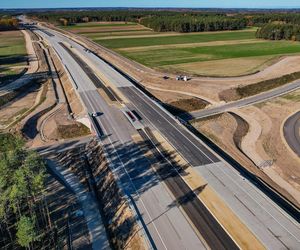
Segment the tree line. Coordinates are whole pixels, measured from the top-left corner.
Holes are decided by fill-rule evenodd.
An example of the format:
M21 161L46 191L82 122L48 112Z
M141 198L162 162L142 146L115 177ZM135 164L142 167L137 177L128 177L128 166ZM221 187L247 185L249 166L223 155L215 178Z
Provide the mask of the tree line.
M62 19L66 19L68 26L76 23L89 22L105 21L110 22L120 21L129 22L140 22L141 19L148 17L178 17L187 15L194 16L226 16L222 13L208 13L191 12L187 13L183 12L167 11L147 11L142 10L138 11L134 10L116 10L106 11L93 10L89 11L61 11L39 12L33 12L28 14L30 17L40 19L38 20L50 22L56 24L60 24Z
M300 25L296 24L282 23L269 23L265 25L264 25L259 29L258 29L256 33L256 37L259 38L271 40L285 40L300 41Z
M252 12L238 13L212 12L190 11L142 10L90 10L88 11L61 11L39 12L28 14L32 17L40 20L62 25L70 25L83 22L109 21L110 22L119 21L140 23L156 31L193 32L209 31L228 30L238 30L246 28L247 26L254 27L261 27L261 31L258 32L257 37L272 39L283 37L287 37L297 40L297 27L292 29L291 25L295 26L300 25L300 13L296 12L269 12L259 13ZM277 34L283 31L284 35Z
M61 24L70 25L78 23L89 22L96 22L100 21L113 22L119 21L130 22L137 22L141 18L150 15L154 14L153 12L145 11L139 11L141 12L133 11L76 11L54 11L52 12L37 12L29 13L28 15L39 20L44 21L50 22L56 24Z
M259 15L251 19L252 23L260 27L256 33L256 37L259 38L271 40L287 40L300 41L300 13L296 13L276 14L271 15L270 14L266 15Z
M248 21L248 25L251 26L256 26L260 27L273 22L281 22L285 23L296 24L300 25L300 13L296 13L290 12L292 13L267 13L259 14L245 15Z
M154 31L161 32L171 31L176 32L197 32L210 31L233 30L239 30L247 27L247 22L245 18L241 18L221 16L216 15L214 16L194 16L190 15L188 16L175 16L151 17L145 18L141 20L141 24L154 30Z
M45 185L45 165L43 161L36 152L25 150L23 139L7 134L0 134L0 236L0 248L11 249L16 249L15 241L21 246L29 248L32 247L34 242L39 240L40 235L51 223L47 202L44 195Z
M18 20L16 18L12 18L0 17L0 31L15 30L18 28Z
M31 13L30 16L40 20L62 25L66 26L78 23L87 22L107 21L112 22L116 21L133 22L140 23L147 27L151 28L156 31L194 32L224 30L234 30L246 28L246 19L242 17L229 17L222 13L211 13L207 12L203 13L195 12L190 12L158 11L83 11L79 12L73 11L65 11L67 12L59 11L61 12L37 13Z

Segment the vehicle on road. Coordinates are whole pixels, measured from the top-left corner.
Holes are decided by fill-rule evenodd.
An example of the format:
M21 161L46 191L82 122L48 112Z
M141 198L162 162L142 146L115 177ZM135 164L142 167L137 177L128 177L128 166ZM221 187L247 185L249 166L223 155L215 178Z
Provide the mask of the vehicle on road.
M93 117L97 117L103 114L102 112L93 112L89 114L89 115Z
M176 77L176 80L179 81L188 81L188 80L187 76L184 76L180 75Z
M127 116L128 115L132 122L135 122L136 120L135 116L129 111L126 111Z

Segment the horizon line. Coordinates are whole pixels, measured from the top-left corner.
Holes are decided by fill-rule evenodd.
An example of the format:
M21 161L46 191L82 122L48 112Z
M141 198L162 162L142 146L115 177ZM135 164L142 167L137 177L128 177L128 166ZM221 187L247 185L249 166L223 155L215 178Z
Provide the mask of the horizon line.
M227 9L237 10L242 9L247 10L274 10L278 9L278 10L299 9L300 11L300 6L294 7L289 7L285 6L279 7L127 7L122 6L118 7L114 6L111 7L107 6L105 7L95 6L93 7L43 7L24 7L26 8L18 7L14 8L12 7L8 8L2 7L0 7L0 10L18 10L39 9L85 9L90 9L94 8L94 9L98 8L107 9L115 9L119 8L128 9L220 9L229 10Z

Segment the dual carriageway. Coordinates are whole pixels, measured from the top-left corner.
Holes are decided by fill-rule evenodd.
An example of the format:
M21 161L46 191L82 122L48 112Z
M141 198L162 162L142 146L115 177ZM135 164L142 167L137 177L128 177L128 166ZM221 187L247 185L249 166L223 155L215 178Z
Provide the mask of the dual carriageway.
M125 193L132 199L135 204L144 233L151 247L155 249L236 249L240 247L191 189L183 179L175 163L168 160L168 156L163 154L150 130L155 130L160 132L163 136L173 147L208 183L247 226L250 230L268 249L295 249L300 246L299 210L293 214L294 218L281 208L239 172L192 134L157 103L150 98L117 70L76 42L56 31L37 27L35 32L44 38L47 42L56 52L64 65L67 69L79 96L88 113L100 112L104 114L93 118L97 133L106 152L111 166L114 170ZM125 97L127 109L135 111L141 119L139 127L134 126L134 121L129 122L120 108L108 104L98 91L101 87L113 101L122 102L116 91L104 84L94 71L91 65L98 67L117 91ZM132 137L137 131L144 140L146 147L156 155L158 168L154 170L150 161L142 155L141 148L132 141ZM134 115L134 119L139 119Z

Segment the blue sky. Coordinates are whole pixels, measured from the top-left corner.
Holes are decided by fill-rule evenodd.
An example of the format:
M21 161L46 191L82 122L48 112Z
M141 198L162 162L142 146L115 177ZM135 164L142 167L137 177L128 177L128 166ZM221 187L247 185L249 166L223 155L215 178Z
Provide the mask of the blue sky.
M69 7L184 7L203 8L207 7L230 8L290 8L300 7L300 0L0 0L0 8L46 8Z

